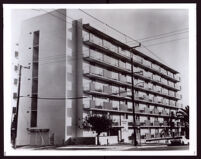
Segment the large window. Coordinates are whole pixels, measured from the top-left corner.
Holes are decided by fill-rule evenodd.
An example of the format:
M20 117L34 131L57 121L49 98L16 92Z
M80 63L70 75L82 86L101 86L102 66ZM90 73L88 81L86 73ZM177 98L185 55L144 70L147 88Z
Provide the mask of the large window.
M37 106L38 102L37 104L38 90L38 65L39 49L39 31L35 31L33 35L33 55L32 72L32 97L36 97L31 100L31 127L36 127L37 125Z

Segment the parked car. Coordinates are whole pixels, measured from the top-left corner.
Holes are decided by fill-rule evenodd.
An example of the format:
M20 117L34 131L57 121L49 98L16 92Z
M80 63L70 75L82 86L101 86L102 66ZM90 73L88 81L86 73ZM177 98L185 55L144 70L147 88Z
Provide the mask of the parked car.
M189 139L185 139L187 138L184 136L182 136L181 142L182 144L189 145Z
M174 139L170 140L170 144L168 145L172 146L183 145L189 145L189 140L184 137L186 136L182 136L182 138L180 139Z

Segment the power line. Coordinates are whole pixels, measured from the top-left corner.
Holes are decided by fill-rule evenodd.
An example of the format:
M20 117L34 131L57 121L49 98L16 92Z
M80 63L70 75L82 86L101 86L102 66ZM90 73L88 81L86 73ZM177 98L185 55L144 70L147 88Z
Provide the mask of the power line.
M125 34L116 29L105 23L97 18L86 12L81 9L78 9L89 16L103 24L112 29L125 36L126 37L128 37L134 41L138 42L139 44L140 42ZM155 54L154 52L149 49L145 46L141 44L142 48L143 47L155 56L162 61L166 63L166 62L161 59L161 58L156 55Z
M156 35L145 37L137 40L142 41L143 40L152 38L160 36L174 33L183 31L188 29L189 28L184 28L182 29L181 29L169 32L165 33L158 34Z
M140 42L144 42L151 41L163 38L165 38L177 35L178 34L183 34L188 32L189 31L184 31L186 32L176 33L172 35L169 35L165 36L152 39L143 40Z
M151 53L156 56L159 60L163 61L166 65L168 65L164 60L159 57L160 56L155 55L155 53L153 53L149 48L148 50L147 46L141 44L142 48L143 47Z
M78 9L87 15L98 21L103 24L110 28L123 35L126 37L127 37L138 43L140 43L140 42L125 34L113 27L102 21L97 18L86 12L81 9Z
M50 15L51 15L65 22L66 23L73 24L69 22L64 19L63 19L60 17L56 16L53 14L43 9L40 9L43 11Z
M175 41L186 39L188 39L188 37L183 37L185 38L180 38L171 40L158 43L147 45L146 44L147 48L149 46L153 46L162 44L169 43Z
M76 19L71 18L73 17L67 16L67 15L62 13L57 10L54 11L62 15L71 19L72 21Z
M140 42L127 35L123 33L111 26L105 23L97 18L86 12L81 9L78 9L89 16L103 24L108 27L125 36L126 37L127 37L133 40L134 41L138 42L136 43L140 43ZM145 46L141 44L142 48L143 47L152 54L159 59L165 63L167 63L159 57L160 56L154 55L156 54ZM46 12L44 9L45 12L51 15L61 19L64 21L65 20L61 18L49 13L50 12ZM72 23L65 21L68 23L72 24ZM69 17L72 19L74 18ZM58 12L58 13L62 14L59 12ZM66 16L65 14L64 16ZM78 23L80 23L79 21Z

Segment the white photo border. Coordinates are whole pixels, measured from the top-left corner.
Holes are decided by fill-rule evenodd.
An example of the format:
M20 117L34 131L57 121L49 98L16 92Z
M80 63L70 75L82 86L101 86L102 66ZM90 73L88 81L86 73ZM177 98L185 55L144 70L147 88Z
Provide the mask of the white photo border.
M6 156L148 156L152 155L159 156L193 156L197 155L197 91L196 93L197 86L197 80L196 73L197 71L196 64L197 66L196 59L196 3L190 3L186 4L182 3L153 4L150 3L146 4L85 4L3 4L4 22L4 40L3 38L4 46L4 57L3 61L4 67L3 73L4 73L4 132L4 150ZM9 69L11 65L11 11L14 9L39 9L37 8L50 9L57 9L61 8L74 9L112 9L188 9L189 13L189 78L189 90L190 118L190 141L189 150L167 151L88 151L74 151L70 151L42 150L27 150L18 149L16 150L11 147L10 140L10 135L11 107L9 107L11 104L10 98L11 92L10 86L11 80L11 74Z

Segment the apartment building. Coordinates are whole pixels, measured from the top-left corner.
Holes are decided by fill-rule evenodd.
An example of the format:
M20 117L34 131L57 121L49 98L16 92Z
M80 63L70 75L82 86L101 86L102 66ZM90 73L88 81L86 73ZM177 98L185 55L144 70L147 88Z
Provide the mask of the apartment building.
M164 128L169 127L168 122L171 112L175 115L177 110L182 104L178 101L182 98L179 92L181 90L179 73L175 70L149 57L142 53L132 49L125 44L107 35L88 24L84 24L82 33L83 45L83 72L84 76L83 81L83 89L84 95L88 96L89 98L84 99L84 109L88 110L93 114L104 114L109 113L112 119L115 118L115 130L113 130L113 134L118 136L119 141L123 139L128 142L128 138L133 134L133 120L131 92L132 85L131 82L134 77L135 112L137 137L138 142L146 142L147 139L153 140L161 137L161 132ZM175 136L181 135L179 121L174 127ZM127 122L128 126L126 133L122 131L122 125L121 121ZM133 68L134 72L133 78L131 75L131 56L134 64Z
M107 136L109 143L127 142L128 143L132 142L131 136L133 132L133 126L136 131L137 141L142 143L151 140L168 137L169 136L161 135L161 131L169 127L168 121L172 113L175 114L178 109L182 104L178 101L182 98L179 92L181 90L179 73L175 70L152 58L134 49L114 38L104 33L90 24L82 24L82 19L72 21L72 24L66 23L65 19L67 14L67 10L57 10L28 20L23 23L23 29L21 39L22 47L20 47L20 57L22 65L30 65L31 69L22 77L22 84L21 93L28 98L20 98L19 118L18 127L17 145L27 144L32 145L62 144L73 138L93 138L97 135L92 131L81 128L83 118L91 114L108 115L113 121L113 125L110 131L102 133L103 136ZM175 136L181 136L181 126L180 122L174 119L175 123L173 130ZM136 124L133 123L132 86L132 78L134 79L134 99ZM132 77L131 71L131 66L135 72ZM133 57L133 65L131 63L131 57Z

